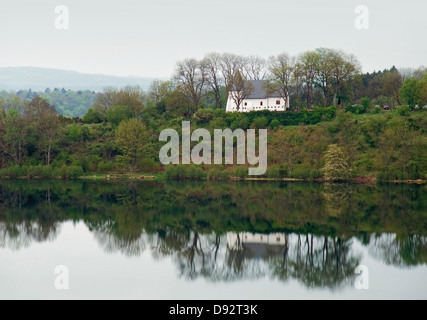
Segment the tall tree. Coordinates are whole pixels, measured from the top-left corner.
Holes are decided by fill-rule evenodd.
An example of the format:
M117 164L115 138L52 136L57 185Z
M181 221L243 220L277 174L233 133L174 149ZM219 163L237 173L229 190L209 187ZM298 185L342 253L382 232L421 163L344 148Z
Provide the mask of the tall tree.
M356 75L360 73L360 64L355 56L350 54L347 54L341 51L335 51L331 53L331 62L333 67L332 72L333 76L332 87L332 93L334 97L334 105L341 105L342 91L348 82L352 81Z
M382 93L384 96L393 97L399 106L401 103L400 88L402 87L403 83L403 79L399 72L395 71L392 71L385 73L383 78Z
M267 83L269 92L278 92L281 96L286 102L286 107L288 104L289 98L292 91L294 89L298 86L298 75L296 59L297 58L289 56L286 52L277 56L269 58L269 69L270 75Z
M148 98L156 103L156 104L159 103L166 98L168 94L169 94L174 90L174 86L172 82L170 81L164 81L154 80L151 85L149 93Z
M206 72L206 80L208 85L214 94L215 100L215 108L220 108L221 102L221 88L225 85L225 81L221 73L221 55L217 53L210 53L205 56L202 63Z
M244 76L244 72L246 61L245 57L240 56L235 54L226 53L221 55L221 60L220 64L221 68L221 72L225 81L225 84L228 89L229 85L229 80L233 79L237 72L240 72L241 75Z
M315 50L319 57L317 61L316 70L316 85L322 90L324 101L324 107L328 106L329 100L329 95L331 94L334 76L334 60L336 56L336 51L332 49L323 48L319 48Z
M409 106L413 108L421 102L421 97L420 95L421 93L419 89L419 82L420 81L415 78L410 78L406 79L402 86L400 90L400 93L402 97L406 102Z
M93 105L94 109L105 117L109 109L115 106L126 106L132 109L135 114L139 114L142 110L145 104L146 96L143 90L138 86L127 86L121 89L117 89L110 87L105 88L102 93L98 93L97 98Z
M257 56L249 56L249 57L245 59L243 67L245 75L248 79L253 80L265 80L267 76L267 64L265 59L261 57Z
M236 74L229 78L228 83L227 90L229 93L237 108L239 112L242 102L253 92L254 88L251 82L244 77L241 72L237 71Z
M46 156L46 165L49 166L51 162L52 147L54 142L57 137L60 128L60 124L57 113L54 106L50 105L46 100L38 96L36 96L33 100L26 105L25 110L25 115L30 123L33 125L37 132L39 137L39 145L45 154Z
M131 120L126 120L120 123L116 133L116 141L120 150L123 153L122 160L129 165L130 171L134 171L143 158L147 155L148 149L148 137L147 130L143 122L139 119L129 119Z
M178 84L182 89L192 103L192 113L195 113L200 105L200 103L205 92L206 78L206 70L204 65L195 59L187 59L177 63L176 71L174 77Z
M16 164L16 165L20 166L23 158L24 148L26 145L28 131L28 127L27 122L23 115L16 110L11 109L1 120L2 136L2 143L3 151L10 155Z
M318 61L320 59L320 55L314 51L307 51L299 56L298 61L298 67L301 73L302 79L305 84L305 91L306 91L305 95L306 107L313 107L314 101L314 86Z

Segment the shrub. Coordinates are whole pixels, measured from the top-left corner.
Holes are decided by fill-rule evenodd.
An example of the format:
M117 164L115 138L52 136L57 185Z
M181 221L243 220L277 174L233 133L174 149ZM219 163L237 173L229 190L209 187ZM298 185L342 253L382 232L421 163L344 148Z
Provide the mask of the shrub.
M68 166L63 166L63 167L55 169L53 173L54 176L59 177L63 179L72 179L81 177L84 173L84 171L82 167L78 166L72 166L66 167Z
M326 181L349 181L352 175L350 165L349 167L348 159L345 154L342 148L335 144L329 146L327 151L325 154L325 158L326 162L323 169L324 175Z
M202 179L204 176L205 175L203 169L198 165L189 165L187 171L187 178L190 180L202 180Z
M165 171L166 179L171 180L200 180L204 177L204 173L201 167L196 165L170 165L166 167Z
M67 167L66 174L67 174L67 178L77 178L81 177L84 173L84 171L82 167L80 166L69 166L71 167Z
M310 176L311 170L309 169L297 168L299 169L295 169L291 174L291 178L298 179L306 179L310 178Z
M277 119L273 119L270 124L270 128L273 130L276 130L281 124L279 120Z
M265 117L261 117L254 119L251 126L252 129L266 129L268 124L268 119Z
M411 110L409 106L399 106L397 109L397 113L401 116L405 117L409 116Z
M363 114L367 112L369 108L362 105L352 105L350 106L345 107L345 111L348 112L355 114Z
M281 170L279 166L272 166L268 168L267 172L267 176L268 178L277 179L281 177Z
M314 180L317 179L319 179L323 177L322 173L318 170L314 170L314 169L310 171L310 178Z
M44 166L40 165L38 166L34 166L28 167L27 171L27 175L30 179L34 178L49 179L53 177L53 170L51 166Z
M3 170L0 172L0 176L3 178L16 179L21 177L25 177L27 175L27 171L25 167L13 166Z
M213 119L214 113L212 109L200 109L195 113L194 117L197 123L201 124L204 123L208 123Z
M118 126L122 121L128 120L135 117L135 115L131 107L127 106L114 106L108 109L106 114L108 122L112 123L114 126Z
M101 113L96 110L91 108L87 112L83 117L83 122L87 124L101 123L103 120Z
M235 170L234 171L235 177L242 179L244 179L248 177L248 169L244 166L237 166Z
M226 172L217 168L214 168L210 170L208 174L208 180L214 181L218 181L227 180L228 176Z
M287 177L288 173L287 166L285 164L281 164L280 167L280 176L283 177Z
M113 162L109 161L101 161L98 165L98 172L105 173L113 170L114 169L114 165Z

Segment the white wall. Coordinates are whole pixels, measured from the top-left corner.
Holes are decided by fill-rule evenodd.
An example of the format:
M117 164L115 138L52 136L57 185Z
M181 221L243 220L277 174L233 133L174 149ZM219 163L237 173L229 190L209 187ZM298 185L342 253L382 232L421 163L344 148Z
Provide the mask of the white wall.
M244 232L239 234L230 232L226 234L229 248L234 249L238 249L243 244L254 244L277 245L286 245L286 239L287 235L285 234L276 233L267 235L259 234L246 233Z
M277 111L284 112L289 107L289 103L287 104L286 100L282 98L270 98L266 99L244 99L240 107L239 112L261 111L264 110ZM237 112L237 107L231 93L230 93L228 98L226 112ZM280 106L276 103L280 99ZM261 102L264 104L261 106Z

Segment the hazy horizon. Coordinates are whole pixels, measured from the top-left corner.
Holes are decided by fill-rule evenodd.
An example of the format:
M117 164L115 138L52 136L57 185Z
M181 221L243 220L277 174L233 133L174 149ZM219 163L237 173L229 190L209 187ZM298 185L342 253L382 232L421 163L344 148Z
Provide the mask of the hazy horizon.
M331 0L320 1L312 0L285 1L269 0L200 1L192 0L150 0L104 1L94 0L89 3L82 0L65 1L49 0L35 2L30 0L2 0L0 14L0 34L2 41L2 52L0 56L0 67L35 67L123 77L169 78L172 74L177 61L186 58L202 58L207 52L229 52L245 55L258 55L266 58L284 52L295 54L321 47L339 49L357 56L363 67L363 72L371 72L392 67L417 67L427 64L427 43L425 39L427 3L423 0L411 0L393 3L383 0L372 0L368 2ZM54 23L57 16L54 11L57 5L65 5L69 8L70 30L57 30ZM364 4L369 8L369 30L358 30L354 24L356 17L355 8Z

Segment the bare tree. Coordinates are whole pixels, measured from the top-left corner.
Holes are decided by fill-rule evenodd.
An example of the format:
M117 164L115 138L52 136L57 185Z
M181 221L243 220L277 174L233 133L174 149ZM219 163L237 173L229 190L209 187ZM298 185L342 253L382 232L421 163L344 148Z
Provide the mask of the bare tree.
M257 56L251 56L246 59L245 60L244 68L244 72L247 78L251 80L265 80L267 76L267 64L265 59L261 57Z
M203 96L206 83L206 70L204 65L195 59L187 59L177 63L177 66L174 78L192 103L193 114L196 111L200 104L201 100Z
M206 81L208 85L214 93L215 101L215 107L220 109L221 97L221 89L225 84L225 80L221 73L221 55L217 53L211 53L207 54L201 63L203 64L206 74Z
M253 92L254 88L251 82L244 77L240 71L237 71L234 76L230 77L228 81L227 91L228 91L236 106L238 112L240 109L240 107L243 101Z
M360 73L361 68L359 62L355 56L350 54L347 54L341 51L336 51L331 54L332 72L334 81L332 83L332 92L334 96L334 105L341 105L341 91L344 85L348 82L354 79L356 75Z
M320 56L316 52L312 51L307 51L299 56L298 61L298 68L300 72L301 78L305 85L305 89L306 93L305 92L306 107L312 107L314 103L314 86L318 61Z
M246 61L247 60L243 57L235 54L226 53L221 56L221 60L220 64L221 72L225 81L225 84L228 89L229 85L229 80L234 78L234 77L238 71L243 77Z
M118 90L112 87L107 87L102 90L104 91L97 94L97 98L93 105L94 109L98 111L102 114L105 115L105 114L107 110L115 105L115 94Z
M403 83L406 79L410 78L414 78L419 80L423 79L425 75L427 72L427 67L423 66L418 67L420 68L401 68L398 70L401 76L402 76L402 79Z
M290 57L287 53L283 53L278 56L270 57L269 62L269 67L270 75L267 84L269 93L278 92L288 105L289 98L292 90L298 86L298 80L297 61L295 57Z

